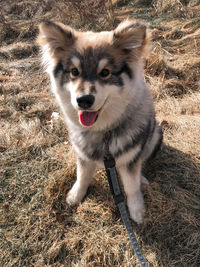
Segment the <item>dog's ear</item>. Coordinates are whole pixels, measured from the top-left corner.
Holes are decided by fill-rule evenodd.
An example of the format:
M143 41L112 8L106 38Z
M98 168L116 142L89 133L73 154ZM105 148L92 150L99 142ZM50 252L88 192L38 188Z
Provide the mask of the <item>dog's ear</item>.
M113 39L113 43L115 47L121 50L121 52L127 55L132 55L135 57L141 56L146 50L148 43L149 37L148 39L147 29L145 25L139 22L130 20L126 20L122 22L118 25L118 27L114 30Z
M48 51L49 55L54 58L54 57L58 57L60 56L71 47L75 40L74 31L70 27L66 26L61 23L53 23L48 21L46 22L42 22L39 26L39 35L37 41L39 45L43 48L43 51Z

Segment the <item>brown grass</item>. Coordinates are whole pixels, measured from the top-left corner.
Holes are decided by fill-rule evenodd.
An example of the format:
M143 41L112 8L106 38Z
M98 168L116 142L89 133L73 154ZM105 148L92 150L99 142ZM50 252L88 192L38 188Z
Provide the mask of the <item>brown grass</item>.
M199 83L200 55L199 8L198 1L169 0L143 1L60 1L33 1L10 1L1 1L0 29L0 189L0 267L21 266L136 266L136 259L132 252L128 238L112 200L103 169L97 172L96 178L83 203L74 208L67 207L65 203L66 193L74 182L76 174L75 157L68 139L68 134L59 110L51 93L48 77L42 72L37 48L34 41L37 33L38 23L43 19L59 20L78 28L99 30L112 28L119 20L129 16L147 20L152 31L152 50L146 63L145 77L151 88L155 101L158 118L164 130L164 146L158 157L143 170L151 183L143 188L147 211L143 225L138 226L133 223L133 227L141 247L150 266L185 266L198 267L200 260L199 237L200 218L199 213L200 193L200 100ZM58 119L53 112L59 112Z

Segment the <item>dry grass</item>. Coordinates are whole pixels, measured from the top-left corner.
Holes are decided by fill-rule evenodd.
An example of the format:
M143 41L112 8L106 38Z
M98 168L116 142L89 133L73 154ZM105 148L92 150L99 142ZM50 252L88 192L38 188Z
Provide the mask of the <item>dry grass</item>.
M75 208L68 208L65 203L66 193L73 184L76 174L75 157L68 141L68 135L61 115L57 118L53 112L60 112L49 90L49 82L47 76L41 70L37 47L34 42L38 24L43 19L60 20L77 28L98 30L111 28L121 19L127 16L141 18L148 21L152 32L152 50L146 64L145 76L154 96L158 118L164 129L164 146L158 157L143 170L151 183L143 188L147 211L143 225L138 226L133 223L133 227L145 256L149 262L149 266L185 266L198 267L200 262L199 233L200 221L199 211L200 195L200 106L199 77L200 62L199 1L180 0L130 1L73 1L33 1L13 1L1 1L0 28L0 194L0 267L25 266L136 266L136 260L117 211L114 206L109 190L104 171L98 170L96 180L90 188L85 201Z

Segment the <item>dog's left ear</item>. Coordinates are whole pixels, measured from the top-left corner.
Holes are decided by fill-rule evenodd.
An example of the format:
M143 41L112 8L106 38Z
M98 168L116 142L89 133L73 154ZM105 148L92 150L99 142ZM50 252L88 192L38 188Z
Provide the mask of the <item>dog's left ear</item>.
M114 31L113 38L113 44L116 48L120 49L123 54L127 55L131 55L138 58L139 57L143 55L146 50L148 43L149 37L148 39L147 29L145 25L139 22L130 20L126 20L122 22L121 22L118 26Z

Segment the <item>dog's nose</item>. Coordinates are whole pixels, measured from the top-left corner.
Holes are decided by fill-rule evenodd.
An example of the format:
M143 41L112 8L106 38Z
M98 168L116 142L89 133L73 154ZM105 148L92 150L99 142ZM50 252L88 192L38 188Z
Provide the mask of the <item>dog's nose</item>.
M77 100L78 106L84 109L86 109L90 108L93 104L95 100L94 96L90 94L86 95L84 95L77 97Z

